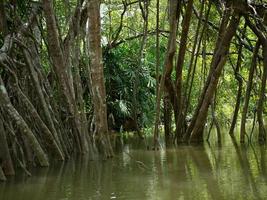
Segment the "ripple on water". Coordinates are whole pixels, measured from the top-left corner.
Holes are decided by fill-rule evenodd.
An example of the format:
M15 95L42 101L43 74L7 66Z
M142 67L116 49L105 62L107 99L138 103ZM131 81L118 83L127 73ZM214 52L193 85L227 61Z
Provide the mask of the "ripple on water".
M253 149L250 147L243 148L234 146L230 144L218 148L214 145L201 147L182 146L177 148L170 148L156 152L144 150L144 147L136 148L127 147L125 152L120 153L112 159L104 162L98 161L85 161L82 159L74 159L65 164L50 168L46 170L36 171L31 178L16 178L13 182L11 179L5 183L0 184L0 199L7 200L86 200L114 199L129 200L147 200L200 199L267 199L267 167L266 148L257 146Z

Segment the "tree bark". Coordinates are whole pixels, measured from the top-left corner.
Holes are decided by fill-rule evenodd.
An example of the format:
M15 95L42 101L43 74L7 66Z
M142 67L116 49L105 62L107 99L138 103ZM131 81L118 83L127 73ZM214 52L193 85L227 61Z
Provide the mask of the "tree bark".
M240 18L239 13L234 13L223 35L222 39L218 42L218 46L216 48L210 69L210 75L203 90L202 95L203 99L204 100L200 99L198 107L196 111L196 119L192 121L188 130L190 131L190 142L203 142L203 133L204 127L206 120L209 106L216 90L220 75L227 58L227 56L232 38L234 35L239 24Z
M38 141L27 124L11 103L6 90L5 86L1 77L0 78L0 102L3 109L8 115L16 124L21 133L21 134L25 135L38 160L40 165L40 166L44 167L49 166L49 162L46 154L40 145Z
M204 8L206 3L202 2L199 19L196 32L194 44L192 53L191 55L189 67L187 76L186 81L184 92L183 106L184 106L183 122L187 121L186 120L188 110L190 106L190 102L191 94L193 86L193 82L195 75L198 58L197 54L198 55L200 51L202 41L207 28L208 19L212 3L210 1L206 12L204 25L201 31L200 36L199 35ZM206 63L205 56L203 56L204 61L202 67L206 66ZM204 44L203 51L205 51L205 46ZM184 131L187 129L187 125L186 124L186 128ZM183 133L183 138L184 136L185 132ZM181 140L184 138L179 139ZM204 75L205 77L205 72Z
M254 25L248 18L246 15L246 21L248 25L257 36L259 40L259 41L262 45L263 63L263 67L264 67L263 71L261 88L260 91L260 97L258 103L257 112L259 128L259 139L258 137L259 142L265 142L266 140L266 132L264 123L263 116L262 117L264 103L265 97L266 84L267 74L267 37L265 31L266 31L265 28L267 17L265 14L264 17L264 25L261 20L256 19L259 25L259 26Z
M2 166L5 175L15 175L15 172L9 149L6 136L6 132L4 129L2 115L0 112L0 169Z
M265 96L266 87L267 71L267 38L266 40L263 44L263 59L264 57L263 64L263 71L261 87L260 92L260 97L258 101L257 112L258 121L259 127L259 137L258 139L260 143L266 142L266 131L264 123L263 116L264 102L266 97Z
M34 86L38 97L44 114L46 123L47 123L47 128L48 126L49 130L55 138L58 148L62 147L61 146L61 145L58 134L55 127L52 116L51 115L47 104L45 100L45 96L44 96L39 78L35 68L34 67L29 54L27 51L28 50L23 49L23 51L27 65L29 69L30 74L34 84L33 84ZM64 159L63 153L62 152L58 152L61 154L59 154L61 158L59 159Z
M156 40L156 100L159 94L159 77L160 59L160 51L159 44L160 46L159 39L160 35L159 34L159 23L160 5L159 0L157 0L156 5ZM154 130L154 149L156 149L158 145L159 141L159 130L158 128ZM164 118L164 129L167 122L166 123ZM165 128L165 140L166 138L166 131L168 131L168 129L166 130ZM156 107L158 106L155 106L156 110L156 112L159 112ZM164 109L165 107L165 102L164 104ZM164 110L165 112L165 109ZM167 134L168 136L168 133Z
M211 110L212 120L215 125L217 134L217 139L218 145L221 145L221 134L220 125L217 119L215 111L216 101L216 95L215 95L212 101L211 106Z
M187 41L192 13L193 5L193 0L189 0L186 7L185 16L182 24L182 29L181 42L177 60L176 69L176 89L177 105L176 103L177 109L177 116L178 116L175 123L176 123L176 139L181 138L184 128L183 112L183 108L182 101L183 103L182 88L182 71L184 63L185 56L187 45Z
M174 65L173 63L176 51L176 46L177 30L179 23L181 8L181 1L175 2L170 1L169 3L170 9L170 32L169 36L168 45L166 56L164 63L164 67L163 78L165 86L165 88L168 93L168 95L174 111L175 122L177 122L178 118L178 109L177 102L178 102L175 84L173 83L171 75L172 75Z
M0 33L3 33L3 36L6 36L8 33L8 28L6 18L5 10L5 6L4 1L1 1L0 4Z
M62 99L65 108L68 113L67 114L71 116L70 120L71 120L75 141L77 145L79 152L84 153L87 151L85 142L86 142L85 136L81 131L81 124L78 111L75 100L75 95L71 86L68 74L68 69L66 69L66 66L69 66L69 63L66 63L64 56L64 52L61 47L60 42L58 30L57 26L54 12L51 0L43 0L43 4L44 12L46 20L47 27L48 45L50 55L52 59L53 63L54 70L57 76L61 90L63 98Z
M253 54L250 68L249 73L249 74L246 91L245 97L245 101L243 107L241 120L240 133L240 142L243 143L245 142L245 138L246 130L245 125L246 127L246 119L249 103L252 87L254 73L257 63L257 57L259 50L260 46L260 42L258 41L255 46Z
M17 83L12 84L14 85L15 92L25 108L29 113L32 118L35 119L40 129L43 134L45 140L48 147L51 147L51 149L49 148L47 149L51 150L52 154L53 152L59 160L64 160L64 156L58 144L50 131L46 125L43 121L35 108L27 97L21 90L17 84Z
M168 80L170 80L170 76L173 68L173 59L175 55L176 49L176 37L178 22L178 15L177 10L179 10L179 4L180 3L175 0L170 0L169 4L170 12L170 22L169 20L170 26L170 32L168 40L168 45L166 55L165 57L163 70L162 75L159 82L159 86L157 94L156 103L156 112L154 128L154 135L156 135L158 131L158 129L160 118L160 109L161 97L165 87L163 86L166 86L166 90L168 90ZM174 97L170 96L169 98L173 106L174 101ZM169 90L167 94L170 94Z
M106 98L106 94L104 81L103 62L102 57L101 38L101 34L100 29L101 31L100 10L100 0L90 0L88 4L88 15L89 19L88 26L88 38L90 62L89 70L90 74L89 73L90 80L95 119L95 131L99 138L100 144L105 157L107 158L113 156L113 152L108 133L107 113Z
M165 96L163 100L164 106L164 127L165 139L165 143L167 144L171 141L172 135L171 129L172 119L172 113L171 104L168 96Z
M230 135L233 136L238 116L238 114L240 106L242 94L242 90L243 82L242 78L239 73L241 67L242 61L242 53L243 47L240 41L239 45L240 45L238 49L238 55L237 62L235 70L235 79L237 80L238 84L238 92L237 92L235 108L234 113L231 124L229 132ZM245 31L245 27L243 33L242 38L244 38Z

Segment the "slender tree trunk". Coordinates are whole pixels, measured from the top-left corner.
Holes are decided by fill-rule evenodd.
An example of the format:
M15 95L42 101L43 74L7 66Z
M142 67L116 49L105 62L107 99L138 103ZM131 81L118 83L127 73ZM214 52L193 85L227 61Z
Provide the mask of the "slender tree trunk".
M186 7L185 16L182 25L182 29L181 42L177 60L176 69L176 84L177 108L177 116L178 116L175 123L176 123L176 139L181 138L184 129L185 129L184 125L183 116L183 108L182 101L183 103L182 88L182 71L184 63L185 56L187 45L187 41L192 13L193 7L193 0L189 0Z
M3 109L13 121L14 121L18 128L21 133L21 134L25 135L39 162L40 166L44 167L49 166L49 164L47 156L36 138L27 124L11 103L6 90L5 86L1 77L0 78L0 102Z
M27 66L32 80L34 84L32 85L35 87L35 91L40 102L41 107L43 115L42 115L47 126L53 135L55 137L56 141L61 149L65 149L65 145L61 139L60 138L60 130L56 128L54 120L56 113L56 109L52 109L51 102L47 94L47 91L53 99L53 97L51 88L45 75L43 69L41 65L41 61L39 53L38 48L37 42L41 44L41 34L36 22L33 26L33 33L37 41L31 39L27 41L27 45L26 46L30 48L25 49L25 45L21 45L22 50L25 60ZM45 84L46 88L44 86Z
M255 25L246 17L246 21L248 25L257 36L259 40L259 41L262 45L263 63L263 68L264 66L262 77L262 82L260 92L260 97L258 103L257 112L259 128L259 139L258 137L259 142L265 142L266 140L266 132L262 114L263 112L263 108L264 104L266 87L267 71L267 41L266 30L264 26L265 25L267 24L267 17L265 14L264 17L264 24L262 24L262 21L259 22L261 26L259 26L259 28Z
M266 99L265 93L266 89L267 69L267 37L266 40L263 44L263 59L264 57L263 64L263 70L261 87L259 100L258 101L257 113L259 128L259 137L258 139L260 143L266 142L266 131L264 123L263 116L264 103Z
M241 120L240 133L240 142L242 143L246 142L245 141L246 128L245 130L246 123L246 119L249 103L252 87L254 72L257 65L257 58L260 46L260 42L258 41L255 46L253 54L250 68L249 73L249 74L246 91L245 97L245 101L243 107Z
M35 108L27 97L21 90L17 84L18 83L14 83L13 86L14 86L15 92L25 108L29 113L32 118L35 119L40 129L43 134L47 146L51 147L52 153L54 153L59 160L64 160L64 156L61 150L52 134L46 125L43 121Z
M205 87L206 71L207 62L206 59L206 32L208 24L208 21L210 13L211 7L211 3L209 3L208 9L205 17L205 21L198 44L198 48L196 54L198 55L200 51L201 47L201 43L203 43L203 47L202 50L203 54L202 57L203 61L202 64L202 68L201 72L203 79L203 86L200 85L199 87ZM190 106L189 102L190 102L191 95L193 86L193 83L195 75L197 65L198 57L196 56L193 66L192 76L189 85L189 89L185 104L185 117L187 116L188 110ZM187 141L189 139L191 130L189 130L187 129L191 126L187 127L184 135L183 136L183 141ZM223 31L225 25L224 20L225 17L223 15L223 18L220 29L219 33ZM195 112L195 114L191 120L192 123L191 124L195 122L197 114L197 112ZM203 99L203 96L200 96L198 100ZM221 35L219 34L217 38L221 38ZM199 110L199 107L197 107L196 110ZM197 105L200 106L200 104Z
M172 74L174 65L173 60L175 56L176 50L176 40L177 36L176 36L179 23L181 8L181 1L175 2L169 1L170 11L170 18L169 16L170 22L170 32L166 57L164 63L164 70L163 76L164 80L165 88L168 93L168 95L174 111L175 122L177 122L178 118L177 94L175 85L172 80ZM170 42L173 44L169 44Z
M242 94L242 90L243 82L242 78L239 73L241 67L242 61L242 51L243 47L240 41L238 52L238 55L237 62L235 70L235 79L237 80L238 84L238 92L237 92L235 108L234 113L231 124L229 132L230 135L233 135L237 120L238 116L238 114L240 106ZM245 34L245 29L244 32ZM243 39L243 36L242 37Z
M179 3L175 0L170 0L169 4L170 12L170 32L168 40L168 45L164 63L162 75L159 82L159 86L157 94L156 103L156 113L155 120L154 135L157 135L160 118L160 106L161 98L164 88L164 84L166 87L166 79L169 79L173 66L173 59L175 55L176 49L176 37L178 22L178 15L177 11L179 7ZM173 100L172 97L169 97L171 102Z
M217 140L219 145L221 145L221 134L220 125L216 116L215 110L216 102L216 94L211 104L211 110L212 116L212 120L215 125L217 134Z
M59 139L58 134L55 128L54 124L52 120L53 119L51 115L43 93L39 78L35 68L34 67L29 54L27 51L28 50L23 49L23 51L27 65L29 69L30 74L34 84L33 84L36 90L37 95L39 99L42 109L43 110L46 122L51 132L55 138L59 146L60 148L61 146L61 144ZM64 154L60 155L63 156L63 155Z
M11 158L7 141L6 135L6 131L4 129L2 115L0 112L0 161L0 169L2 166L5 175L15 175L15 171L13 166L13 162Z
M90 157L93 159L95 155L94 154L95 152L93 148L92 139L89 133L89 123L86 116L85 109L85 103L83 99L83 91L81 78L80 73L79 59L80 55L80 49L78 41L77 40L75 45L74 52L74 56L73 60L74 70L73 74L74 82L74 87L76 92L77 102L78 107L80 115L82 132L85 134L87 140Z
M233 135L234 134L234 130L236 125L239 111L240 107L241 99L242 95L242 91L243 81L240 75L238 74L236 74L235 77L238 82L238 90L236 98L236 102L233 116L229 132L230 135Z
M171 104L168 96L165 96L163 100L164 104L164 125L165 141L167 145L171 140L172 136L171 128L172 120L172 113Z
M52 59L53 63L54 70L57 76L62 94L62 99L65 108L68 113L67 114L71 116L70 120L71 120L75 141L78 147L78 151L84 153L87 151L85 143L86 141L84 135L81 131L81 124L78 111L75 100L75 95L71 86L68 74L68 69L66 69L66 66L69 66L69 63L66 63L66 59L64 57L64 53L61 47L60 42L59 35L52 3L51 0L43 0L43 4L44 12L46 20L47 27L48 43L49 52Z
M158 97L159 93L159 77L160 59L160 53L159 44L160 46L159 39L160 35L159 34L159 14L160 10L159 5L160 5L159 0L157 0L156 7L157 11L156 18L156 98ZM156 149L158 144L159 133L159 129L158 128L154 130L154 149ZM166 138L166 128L165 130L165 140ZM164 125L168 122L165 122L165 117L164 120ZM161 112L159 111L155 110L157 111L155 112ZM165 108L165 104L164 102L164 106ZM168 132L168 129L167 130Z
M190 137L190 142L203 142L203 133L204 127L206 120L209 106L216 90L216 89L220 75L227 58L227 56L232 38L234 35L239 24L240 17L238 13L234 13L226 29L220 42L218 42L218 47L216 48L210 69L210 77L207 81L202 93L203 100L200 99L198 107L196 111L197 116L195 120L192 121L188 130L191 132Z
M0 1L0 33L3 33L3 36L6 36L8 33L8 28L6 19L5 10L5 6L4 1Z
M213 56L211 65L208 77L207 78L206 83L203 87L203 89L198 101L198 104L195 110L193 117L184 137L184 140L187 141L189 140L193 129L198 118L198 115L200 111L202 104L203 101L205 97L207 89L213 73L215 70L215 68L211 66L219 64L221 51L220 53L218 50L218 49L220 45L223 42L221 42L226 31L227 25L229 21L230 10L228 9L226 9L223 15L220 26L214 52L215 52ZM204 130L203 129L199 129L200 133L201 135L202 133L200 132ZM202 136L199 137L202 139ZM204 63L205 64L206 64L205 60Z
M195 38L194 44L190 60L186 82L184 89L184 97L183 102L184 112L182 121L185 122L186 120L188 110L189 106L190 99L191 97L191 93L193 85L193 81L195 76L195 72L198 58L198 55L200 50L201 44L204 34L206 30L209 13L210 13L211 3L209 3L207 11L206 10L205 21L203 27L200 34L199 34L201 27L202 16L203 16L205 4L206 3L202 2L198 23ZM178 140L180 139L178 138L177 138ZM183 135L185 134L184 132Z
M100 0L90 0L88 4L88 15L89 19L88 28L88 36L90 63L89 75L91 83L92 97L94 109L95 123L95 131L99 138L101 145L102 150L106 158L113 156L113 151L111 146L109 137L108 132L107 113L106 98L106 94L104 81L103 62L102 57L101 38L101 34L100 29L101 31L100 10Z

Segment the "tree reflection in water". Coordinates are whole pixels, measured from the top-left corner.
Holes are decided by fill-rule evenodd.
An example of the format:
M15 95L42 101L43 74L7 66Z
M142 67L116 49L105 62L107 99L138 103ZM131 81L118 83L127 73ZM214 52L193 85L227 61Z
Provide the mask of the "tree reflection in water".
M263 199L267 198L266 150L265 146L241 146L234 140L225 143L222 147L214 145L194 146L186 146L172 147L156 152L146 150L145 143L129 141L130 145L122 139L117 140L112 144L117 145L117 156L110 160L104 161L91 161L83 157L78 157L63 164L59 163L55 163L48 169L33 169L34 176L28 178L25 176L17 176L4 183L0 183L0 195L2 200L11 200L15 199L22 200L31 199L46 200L44 199L54 200L65 199L63 200L114 199L160 199L217 199Z

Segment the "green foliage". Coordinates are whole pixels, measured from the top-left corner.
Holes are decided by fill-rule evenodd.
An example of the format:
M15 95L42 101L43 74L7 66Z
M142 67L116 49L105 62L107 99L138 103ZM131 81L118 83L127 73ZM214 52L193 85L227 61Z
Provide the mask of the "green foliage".
M126 118L133 118L133 109L137 109L137 112L139 116L139 121L140 125L145 126L151 125L153 118L154 111L155 89L155 78L151 76L154 69L152 64L153 60L145 60L143 68L139 68L138 56L139 47L137 42L133 42L129 44L122 45L114 49L108 49L104 50L104 60L107 96L108 112L113 114L115 116L115 120L121 125ZM137 74L139 79L138 82L137 100L138 108L133 108L133 87L135 82ZM152 58L154 56L149 56ZM151 52L147 52L148 54Z

